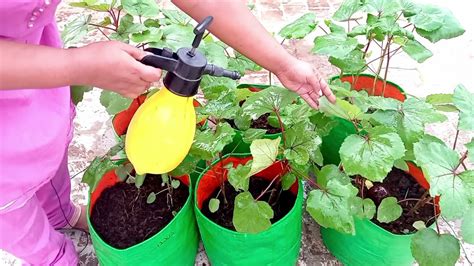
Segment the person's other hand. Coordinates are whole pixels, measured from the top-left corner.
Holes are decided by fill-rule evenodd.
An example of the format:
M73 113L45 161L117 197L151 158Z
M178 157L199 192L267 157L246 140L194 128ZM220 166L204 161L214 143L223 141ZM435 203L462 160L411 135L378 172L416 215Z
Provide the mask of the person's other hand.
M158 81L161 76L161 70L150 66L145 65L136 60L142 59L147 54L145 51L123 43L114 41L107 41L94 43L77 49L71 49L71 55L74 56L74 60L78 65L78 71L83 72L77 74L81 75L84 85L89 85L116 92L125 97L132 98L136 98L148 89L152 83Z
M288 89L296 92L312 107L316 109L319 107L319 98L324 94L331 103L335 103L336 99L325 80L322 78L320 73L314 67L307 63L297 59L295 59L289 62L284 66L282 66L280 71L276 72L275 74L284 86Z

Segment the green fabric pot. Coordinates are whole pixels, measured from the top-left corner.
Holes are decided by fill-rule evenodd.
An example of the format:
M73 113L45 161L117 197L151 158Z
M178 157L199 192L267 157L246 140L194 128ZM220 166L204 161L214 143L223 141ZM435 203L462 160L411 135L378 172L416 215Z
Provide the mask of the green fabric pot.
M297 195L294 207L287 215L273 225L266 231L255 234L251 234L241 233L227 229L215 223L202 214L200 210L203 202L211 196L210 195L219 184L219 180L212 176L211 169L219 171L222 167L229 163L236 165L245 163L252 158L248 154L242 155L234 155L225 157L222 164L215 162L211 168L207 168L199 178L196 188L195 201L195 212L202 240L207 254L210 261L213 266L224 265L243 265L247 266L256 265L295 265L297 261L301 244L302 226L302 213L303 191L301 182L297 182L292 186L291 191ZM259 176L272 178L281 172L282 166L280 161L259 173Z
M324 164L333 164L338 165L340 162L339 150L346 137L352 134L356 133L354 126L350 121L338 117L332 118L335 122L335 125L327 136L322 137L322 143L320 149L324 160ZM359 90L367 90L371 95L371 90L375 76L367 74L360 74L358 78L356 78L350 75L344 75L341 79L342 81L346 81L353 84L354 89ZM402 88L393 82L387 81L384 97L396 99L403 102L406 98L404 91ZM378 80L375 87L375 91L374 95L381 96L383 89L383 81ZM339 76L331 77L331 81L339 78Z
M410 245L413 234L405 235L396 235L387 231L368 220L363 220L355 219L355 225L356 235L345 234L332 229L321 227L321 234L324 244L335 257L345 265L355 266L378 265L392 265L394 266L413 265L414 259L411 254Z
M93 205L100 196L104 189L114 185L115 183L120 182L113 169L105 174L95 190L91 193L88 205L89 211L87 217L90 234L100 265L131 265L135 266L162 265L194 265L196 255L198 247L198 234L192 204L192 186L189 185L189 176L178 177L184 185L188 185L189 189L189 196L186 202L182 208L168 225L152 237L141 243L125 249L117 249L105 243L95 231L90 221L90 214Z

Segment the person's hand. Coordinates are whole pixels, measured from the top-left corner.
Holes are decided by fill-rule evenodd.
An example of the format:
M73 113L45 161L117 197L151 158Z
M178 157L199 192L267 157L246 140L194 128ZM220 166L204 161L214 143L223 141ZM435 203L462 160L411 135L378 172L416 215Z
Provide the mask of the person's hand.
M107 41L94 43L77 49L71 49L71 54L74 58L74 62L78 64L78 71L81 71L81 84L89 85L116 92L128 98L136 98L148 89L152 83L158 81L161 76L161 70L150 66L147 66L137 61L143 58L147 53L142 50L126 44L114 41Z
M281 70L275 73L275 74L284 86L288 89L296 92L312 107L316 109L319 107L319 98L324 94L331 103L335 103L336 98L325 81L314 67L303 61L297 59L290 61L285 65L281 67Z

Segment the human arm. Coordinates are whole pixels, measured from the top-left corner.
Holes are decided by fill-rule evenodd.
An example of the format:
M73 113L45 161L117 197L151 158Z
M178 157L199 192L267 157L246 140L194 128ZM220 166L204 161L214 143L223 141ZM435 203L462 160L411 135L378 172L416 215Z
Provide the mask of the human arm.
M65 49L36 45L23 44L10 41L0 40L0 90L27 88L50 88L71 85L90 85L117 92L127 97L134 98L147 89L151 83L158 80L161 74L160 70L141 64L136 60L141 58L146 54L139 49L119 42L99 42L79 48Z
M327 84L316 69L309 64L297 59L289 54L265 29L252 14L243 1L201 0L203 1L191 0L171 0L175 5L198 21L202 21L205 17L210 15L214 17L213 22L208 29L221 40L241 53L276 75L286 88L298 92L314 109L318 107L318 100L321 91L331 102L335 102L335 97L332 93Z

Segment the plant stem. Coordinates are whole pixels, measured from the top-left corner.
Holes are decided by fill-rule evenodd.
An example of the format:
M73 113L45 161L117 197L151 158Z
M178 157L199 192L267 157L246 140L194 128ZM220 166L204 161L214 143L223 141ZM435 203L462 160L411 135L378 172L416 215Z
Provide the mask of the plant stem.
M426 190L420 198L413 208L411 208L407 215L408 216L410 216L417 210L421 207L425 205L431 198L429 195L429 190Z
M271 87L272 83L272 72L268 71L269 84Z
M275 176L269 184L260 194L260 195L254 200L257 201L269 190L271 186L274 182L275 180L281 176L281 174L280 174L276 176Z
M92 23L89 23L89 25L94 26L98 28L102 28L114 31L116 32L117 30L110 27L100 25Z
M300 177L305 179L313 186L323 191L325 191L325 189L324 189L315 182L309 177L304 174L302 174L295 169L293 168L289 169L294 172L294 173Z
M223 162L222 153L219 153L219 159L220 167L222 170L220 181L220 184L224 200L224 201L226 205L228 204L225 191L224 180L224 166Z
M97 28L102 34L104 36L110 41L111 40L104 32L101 28Z
M363 58L364 60L366 56L369 48L372 41L371 37L370 39L369 39L363 54Z
M318 25L318 26L325 34L329 34L322 26Z
M274 111L277 117L279 124L282 135L284 146L286 150L286 136L283 123L281 119L281 116L278 109L275 108Z
M457 149L456 148L458 137L459 133L459 129L457 129L456 132L455 138L453 146L453 150Z
M392 38L393 37L390 37L387 44L387 56L386 67L384 75L384 80L382 93L382 97L384 97L385 93L385 91L387 83L387 76L389 67L390 57L390 46Z
M454 169L455 172L459 167L462 163L463 164L464 161L467 157L468 151L465 151L463 155L461 157L458 164ZM464 165L463 165L464 167L466 166Z
M381 56L378 68L373 84L372 92L372 96L374 96L375 92L375 90L376 84L380 74L384 60L385 57L384 56L386 53L388 45L389 45L390 39L387 42L387 43L383 49L383 43L382 41Z

